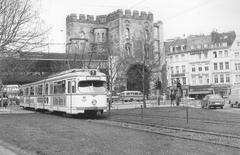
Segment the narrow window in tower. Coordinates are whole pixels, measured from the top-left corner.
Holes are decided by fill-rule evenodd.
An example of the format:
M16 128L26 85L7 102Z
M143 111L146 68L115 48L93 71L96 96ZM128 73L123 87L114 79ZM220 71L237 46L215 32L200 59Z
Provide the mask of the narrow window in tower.
M150 40L150 35L149 30L145 29L145 33L146 37L145 35L146 41L148 41Z
M102 33L102 42L105 42L105 35L106 34Z
M126 28L125 35L126 39L130 39L130 32L129 28Z
M125 48L127 55L132 56L131 48L131 44L127 43L126 45L125 43Z
M100 42L100 35L101 34L97 33L97 42Z

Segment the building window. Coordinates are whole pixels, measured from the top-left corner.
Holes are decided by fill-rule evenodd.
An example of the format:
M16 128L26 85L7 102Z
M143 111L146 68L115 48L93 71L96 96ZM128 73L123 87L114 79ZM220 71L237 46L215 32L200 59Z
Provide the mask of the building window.
M228 51L226 49L224 52L224 57L228 57Z
M149 41L150 39L150 35L149 30L145 29L146 40Z
M207 59L208 57L208 53L206 51L204 54L204 58Z
M221 61L220 66L220 70L223 70L223 63Z
M178 55L175 56L175 61L178 61Z
M174 57L170 56L170 62L173 62L173 58Z
M130 39L130 30L131 29L127 28L126 29L125 35L126 39Z
M185 65L182 65L182 72L185 73L186 72Z
M214 70L217 70L218 66L217 68L217 63L214 63Z
M223 56L223 52L221 51L219 51L219 57L222 57Z
M226 74L226 82L229 83L230 81L230 75L228 74Z
M192 77L192 83L195 84L196 84L196 77Z
M218 83L218 75L214 75L214 83Z
M154 42L154 49L155 51L159 51L159 42L160 41L156 40Z
M97 39L96 39L99 44L100 41L100 33L97 33Z
M240 75L236 75L235 78L236 78L235 81L236 83L240 82Z
M202 76L199 76L199 84L202 84L203 80L202 82Z
M179 66L176 66L176 74L179 74Z
M184 59L185 61L185 55L183 54L181 56L183 61Z
M235 66L235 70L240 70L240 63L236 63Z
M236 52L234 53L235 57L239 57L239 52Z
M221 74L220 77L220 83L224 83L224 75Z
M201 59L201 53L198 55L199 59L200 61Z
M198 67L198 70L201 71L202 71L202 67Z
M105 35L106 34L102 33L102 42L105 42Z
M205 80L206 78L206 83L209 84L209 76L207 74L206 76Z
M192 72L195 72L195 67L192 67Z
M225 69L228 70L229 70L229 62L225 62Z
M172 51L175 52L175 47L172 47Z
M223 47L227 47L227 42L225 42L223 43L222 44Z
M186 77L183 77L182 79L183 85L186 85Z
M209 67L207 66L205 66L205 71L208 71L209 69Z
M175 68L171 67L171 74L174 74L174 70L173 69Z
M132 56L131 45L132 44L126 43L125 45L125 49L127 53L127 55Z
M217 58L217 52L215 50L213 53L214 58Z

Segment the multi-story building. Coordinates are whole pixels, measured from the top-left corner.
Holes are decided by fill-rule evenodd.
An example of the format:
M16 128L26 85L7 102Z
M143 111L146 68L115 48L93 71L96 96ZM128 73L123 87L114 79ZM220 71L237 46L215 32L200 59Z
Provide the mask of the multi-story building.
M212 44L210 52L211 59L211 63L212 83L212 87L214 92L219 94L223 96L227 96L229 94L231 85L231 78L232 70L230 69L231 65L230 63L231 57L230 49L232 45L235 38L235 32L222 33L220 34L212 31L211 36L212 40Z
M230 48L232 45L235 38L235 32L220 33L216 32L213 32L209 35L191 35L184 39L175 39L166 43L165 44L167 59L168 73L167 73L169 89L174 89L175 85L173 81L176 81L176 79L180 79L181 85L182 83L184 89L190 97L203 98L206 94L215 93L221 94L223 96L229 94L231 83L231 74L233 73L231 69L231 52ZM185 59L178 60L183 51L179 52L176 48L180 49L179 46L179 42L183 42L184 40L186 48L184 51ZM187 66L185 75L181 74L179 76L179 70L180 66ZM237 59L234 59L237 65ZM183 79L187 79L186 83Z
M146 85L145 87L146 91L153 90L149 87L154 87L154 83L149 81L156 81L157 79L161 79L161 70L165 61L160 61L165 59L163 41L163 24L161 21L154 23L153 20L153 14L150 12L147 13L143 11L139 12L137 11L125 10L125 12L120 9L112 13L105 15L96 16L80 14L78 17L75 13L66 17L66 26L67 32L66 36L67 48L67 53L75 53L83 55L86 54L88 55L105 54L116 63L121 64L121 65L117 65L110 62L109 73L115 72L116 76L113 80L114 88L116 91L129 90L142 90L142 79L140 73L136 80L131 77L131 73L132 73L141 66L146 68L146 73L154 71L152 75L146 74ZM114 69L112 71L110 66ZM165 84L164 80L162 83ZM116 67L121 66L121 68Z
M189 71L190 69L189 76L189 84L190 82L189 91L189 95L194 96L198 95L200 98L206 94L208 94L210 90L210 86L211 80L210 82L211 77L210 70L210 65L209 50L211 46L211 38L210 36L202 35L197 35L195 36L189 36L187 39L187 50L189 53Z
M170 88L171 89L175 89L175 85L177 81L180 81L182 84L183 92L186 93L187 93L188 88L189 84L189 67L188 69L189 54L187 51L187 41L186 39L182 39L179 38L175 39L166 43L165 47L167 47L169 48L166 48L167 58L167 70L168 72L167 77L168 81L168 85Z
M237 35L235 40L232 45L230 49L230 68L232 72L231 77L231 83L235 85L240 85L240 36L238 35Z

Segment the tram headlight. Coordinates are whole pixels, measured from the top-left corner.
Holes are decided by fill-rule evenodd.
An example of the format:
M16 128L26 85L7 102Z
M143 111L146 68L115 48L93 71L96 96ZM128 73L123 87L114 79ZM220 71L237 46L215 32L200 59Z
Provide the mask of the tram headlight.
M96 105L97 104L97 100L93 99L92 102L93 105Z

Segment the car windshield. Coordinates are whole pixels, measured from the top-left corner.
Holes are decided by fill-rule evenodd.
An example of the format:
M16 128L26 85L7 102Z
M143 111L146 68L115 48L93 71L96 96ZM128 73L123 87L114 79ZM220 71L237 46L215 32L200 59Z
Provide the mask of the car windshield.
M209 99L214 100L221 100L223 98L219 95L211 95L210 94Z

